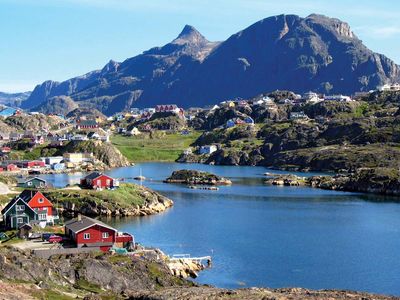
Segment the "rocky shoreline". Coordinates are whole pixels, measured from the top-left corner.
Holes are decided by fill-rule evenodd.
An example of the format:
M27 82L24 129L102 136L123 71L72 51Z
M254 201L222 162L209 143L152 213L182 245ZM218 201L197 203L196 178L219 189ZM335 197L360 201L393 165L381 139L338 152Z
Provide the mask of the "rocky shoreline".
M333 290L323 290L317 291L300 288L284 288L280 289L252 288L233 290L217 288L198 284L173 275L165 260L156 255L144 255L123 256L103 253L91 253L75 255L55 255L47 259L41 259L30 253L10 247L1 247L0 252L0 299L66 299L83 298L87 300L110 299L139 299L143 300L168 299L184 300L201 299L247 299L251 300L294 299L333 299L387 300L400 298L389 296L377 295L360 292Z
M367 193L392 196L400 196L400 172L398 169L386 168L360 168L351 173L319 176L303 177L291 174L269 176L264 182L268 184L287 186L307 186L320 189Z

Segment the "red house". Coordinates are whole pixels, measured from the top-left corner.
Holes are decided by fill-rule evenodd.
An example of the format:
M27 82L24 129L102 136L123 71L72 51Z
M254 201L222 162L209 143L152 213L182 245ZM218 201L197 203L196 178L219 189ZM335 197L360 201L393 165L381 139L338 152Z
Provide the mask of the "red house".
M81 185L84 187L95 189L99 189L110 188L115 187L119 185L118 181L109 176L106 175L99 172L94 172L81 179Z
M51 201L46 198L40 191L29 190L25 190L18 196L22 199L38 214L38 221L46 221L46 223L53 224L55 219L58 219L58 216Z
M79 215L77 219L71 220L65 223L65 235L69 237L73 241L74 241L78 248L83 247L99 247L103 251L107 251L113 246L117 243L122 242L122 238L126 242L133 244L133 236L128 234L118 234L117 230L110 226L100 221L84 216Z

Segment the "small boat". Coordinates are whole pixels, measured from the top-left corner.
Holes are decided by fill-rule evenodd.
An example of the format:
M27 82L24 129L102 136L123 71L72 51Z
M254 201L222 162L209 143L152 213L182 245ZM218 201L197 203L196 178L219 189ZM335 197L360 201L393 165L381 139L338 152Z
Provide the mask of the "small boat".
M134 180L140 180L141 181L146 180L146 177L139 175L141 176L138 176L134 177Z

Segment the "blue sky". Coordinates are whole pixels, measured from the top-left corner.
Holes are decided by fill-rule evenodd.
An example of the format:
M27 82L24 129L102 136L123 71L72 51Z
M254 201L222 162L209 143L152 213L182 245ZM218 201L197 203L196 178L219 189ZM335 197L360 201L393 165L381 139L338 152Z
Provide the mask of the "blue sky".
M361 1L343 0L328 1L290 0L283 1L257 0L68 0L0 0L0 91L20 91L31 90L37 84L47 79L62 80L100 68L111 59L122 61L152 47L162 45L174 39L186 24L192 25L210 40L223 40L240 30L265 17L280 14L297 14L304 17L312 13L319 13L339 18L349 23L354 31L371 50L379 52L400 63L400 2L385 0L376 1L368 0Z

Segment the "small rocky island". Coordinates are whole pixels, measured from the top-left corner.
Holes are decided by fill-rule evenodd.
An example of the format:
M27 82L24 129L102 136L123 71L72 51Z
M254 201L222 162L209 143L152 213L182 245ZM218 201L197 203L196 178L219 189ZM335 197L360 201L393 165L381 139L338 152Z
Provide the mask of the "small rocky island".
M194 170L179 170L173 172L170 177L169 177L163 182L168 183L175 183L191 185L214 185L212 186L221 185L230 185L233 183L229 179L222 177L218 176L214 174L202 171Z
M122 217L129 216L145 216L159 213L174 205L172 200L146 187L128 183L130 184L123 184L115 190L90 190L73 187L62 189L48 189L43 193L52 201L61 205L57 210L67 217L73 217L79 213L85 215L94 217L99 216L118 216Z

